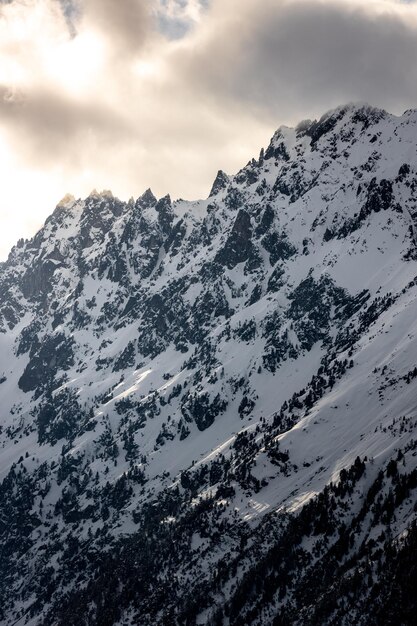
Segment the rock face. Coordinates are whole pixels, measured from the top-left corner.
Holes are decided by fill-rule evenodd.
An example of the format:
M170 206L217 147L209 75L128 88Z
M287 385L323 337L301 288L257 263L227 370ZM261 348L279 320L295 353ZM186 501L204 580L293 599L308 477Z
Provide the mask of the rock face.
M224 245L215 257L216 261L230 269L234 268L238 264L247 261L252 251L252 229L250 216L244 209L240 209L237 214L236 218L230 233Z
M226 189L230 181L229 177L226 173L221 170L219 170L213 183L209 196L209 198L216 195L222 191Z
M255 626L347 624L413 624L417 607L413 588L416 548L417 458L416 387L417 321L417 112L409 111L399 118L372 107L348 105L292 129L280 128L262 153L233 177L219 171L208 200L191 202L157 199L150 190L125 204L109 192L93 193L83 201L66 196L31 241L19 241L0 268L0 623L67 626L160 625Z

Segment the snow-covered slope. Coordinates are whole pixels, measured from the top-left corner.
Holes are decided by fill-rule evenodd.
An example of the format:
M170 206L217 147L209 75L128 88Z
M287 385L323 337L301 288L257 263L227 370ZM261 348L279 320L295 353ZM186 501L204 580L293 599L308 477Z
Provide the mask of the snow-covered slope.
M352 624L407 623L412 594L398 577L417 544L415 525L417 494L417 247L417 110L398 117L368 106L348 105L332 111L319 120L277 130L268 148L233 177L219 172L208 199L195 202L157 200L149 189L137 201L121 202L109 192L93 192L85 201L66 196L32 241L20 241L0 269L0 616L1 624L137 624L143 626L158 624ZM405 592L391 600L392 580Z

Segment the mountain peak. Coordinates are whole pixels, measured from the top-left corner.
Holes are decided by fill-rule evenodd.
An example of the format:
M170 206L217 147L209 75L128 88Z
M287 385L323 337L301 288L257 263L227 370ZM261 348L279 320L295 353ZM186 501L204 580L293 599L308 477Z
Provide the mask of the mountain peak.
M368 105L370 104L358 102L341 105L324 113L318 121L304 120L297 125L295 130L300 137L302 135L310 137L312 146L314 146L323 136L327 135L335 129L337 125L349 122L356 124L360 123L363 130L377 123L390 115L385 110Z
M149 187L136 201L136 205L144 209L149 208L155 205L157 201L157 199Z
M76 200L74 196L72 194L68 193L66 194L65 194L63 198L57 203L56 208L66 208L74 204Z
M90 193L88 197L89 198L99 198L114 199L114 196L111 190L103 190L99 192L95 189L93 189Z
M209 194L209 198L215 196L226 188L230 181L230 177L222 170L218 170L217 174L212 186Z
M197 624L224 626L279 624L385 623L381 615L388 594L408 588L398 576L409 571L412 540L417 544L414 524L417 498L417 423L415 414L417 334L417 136L410 112L399 118L365 104L334 108L319 119L276 131L268 148L231 177L219 170L208 200L172 202L169 195L157 199L149 188L133 204L96 191L75 203L68 197L32 240L19 242L0 269L0 446L1 626L19 623L93 626Z

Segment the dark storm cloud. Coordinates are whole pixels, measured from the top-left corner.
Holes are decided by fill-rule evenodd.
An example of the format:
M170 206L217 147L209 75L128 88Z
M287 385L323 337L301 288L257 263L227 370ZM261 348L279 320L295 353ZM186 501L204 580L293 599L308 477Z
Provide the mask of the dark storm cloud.
M405 14L392 3L382 1L365 3L342 1L273 1L266 0L259 2L233 3L235 10L226 11L225 19L221 20L221 3L217 2L214 8L211 28L202 44L192 57L182 56L181 65L191 81L207 91L214 100L227 99L263 111L277 119L283 116L287 119L319 108L324 109L347 101L362 100L398 110L417 104L417 32L415 14Z
M0 86L0 116L3 125L7 126L9 133L19 138L20 152L38 163L54 162L58 159L74 166L82 154L83 142L87 143L89 135L99 137L103 143L114 141L122 142L131 137L132 129L116 112L97 103L87 103L69 99L58 92L46 89L32 92L27 96L23 93L12 93L5 87Z

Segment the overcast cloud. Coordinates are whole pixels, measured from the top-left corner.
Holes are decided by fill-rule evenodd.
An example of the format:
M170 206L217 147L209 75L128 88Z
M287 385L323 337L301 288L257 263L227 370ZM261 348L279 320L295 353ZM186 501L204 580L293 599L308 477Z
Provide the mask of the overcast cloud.
M366 101L398 113L417 105L417 4L387 0L232 0L55 0L14 0L0 3L0 165L2 174L0 259L18 237L33 234L66 191L82 197L95 188L110 188L121 197L137 196L150 185L156 193L189 198L206 196L218 168L234 172L259 151L280 124L293 124L306 117L317 117L328 109L348 101Z

